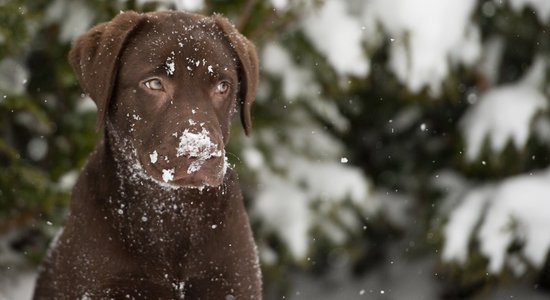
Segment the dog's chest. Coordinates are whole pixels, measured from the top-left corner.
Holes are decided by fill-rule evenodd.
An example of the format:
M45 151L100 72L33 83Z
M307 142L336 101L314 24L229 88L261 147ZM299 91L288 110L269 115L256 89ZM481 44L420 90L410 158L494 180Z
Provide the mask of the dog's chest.
M227 216L228 194L225 184L216 188L168 190L160 188L154 183L146 182L135 183L130 181L120 182L116 192L107 199L105 213L112 221L112 226L118 234L118 237L130 251L140 254L165 257L176 256L180 258L197 249L201 249L224 224L224 220Z

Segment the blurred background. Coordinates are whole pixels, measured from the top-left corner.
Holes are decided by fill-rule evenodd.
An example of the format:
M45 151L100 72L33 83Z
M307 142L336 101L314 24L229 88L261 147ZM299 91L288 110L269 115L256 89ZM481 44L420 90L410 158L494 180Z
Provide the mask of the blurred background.
M79 172L101 134L94 131L95 105L83 94L66 59L72 40L98 22L108 21L122 10L144 11L179 9L208 14L219 12L229 17L244 34L256 43L261 60L262 81L253 112L254 134L247 139L237 123L232 133L229 159L238 171L261 256L266 299L550 299L550 114L549 110L550 0L328 0L324 1L274 0L156 0L0 0L0 299L30 299L37 266L45 254L51 239L63 224L70 192Z

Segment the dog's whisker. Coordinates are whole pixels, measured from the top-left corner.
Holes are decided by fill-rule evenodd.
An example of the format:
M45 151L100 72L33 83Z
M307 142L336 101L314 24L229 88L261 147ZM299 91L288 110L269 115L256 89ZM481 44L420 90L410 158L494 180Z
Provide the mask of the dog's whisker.
M227 151L226 150L226 154L231 155L229 156L233 157L239 161L239 163L242 163L242 161L239 156L231 152Z

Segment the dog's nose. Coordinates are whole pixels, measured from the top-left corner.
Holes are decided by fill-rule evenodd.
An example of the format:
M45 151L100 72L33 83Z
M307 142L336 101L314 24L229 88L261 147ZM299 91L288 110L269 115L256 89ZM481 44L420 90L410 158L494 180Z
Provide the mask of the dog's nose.
M211 139L211 133L203 127L200 132L194 132L186 128L178 137L179 142L176 148L176 156L179 157L184 156L191 161L187 169L187 174L192 174L200 170L207 160L224 156L223 145L220 145Z
M218 157L222 155L221 150L219 150L218 144L213 142L210 133L207 129L203 128L200 132L195 133L189 130L190 129L185 129L178 137L179 143L176 149L176 157L185 156L189 158L207 159L213 157Z

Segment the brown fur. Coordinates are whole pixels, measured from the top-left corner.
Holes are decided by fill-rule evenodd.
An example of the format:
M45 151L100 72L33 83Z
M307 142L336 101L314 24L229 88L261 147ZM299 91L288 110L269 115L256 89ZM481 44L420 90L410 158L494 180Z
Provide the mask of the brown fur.
M89 159L73 190L70 212L63 230L43 264L33 299L261 299L261 282L257 255L236 174L225 166L223 148L229 137L229 125L238 107L246 134L251 132L250 111L258 82L258 62L255 47L224 18L218 15L207 17L181 12L164 12L141 14L126 11L110 21L98 25L77 39L69 55L69 60L83 89L95 102L98 108L97 128L104 128L105 135ZM207 143L194 147L199 153L181 149L186 146L184 136L190 139L206 139ZM152 78L162 82L162 90L150 88Z

